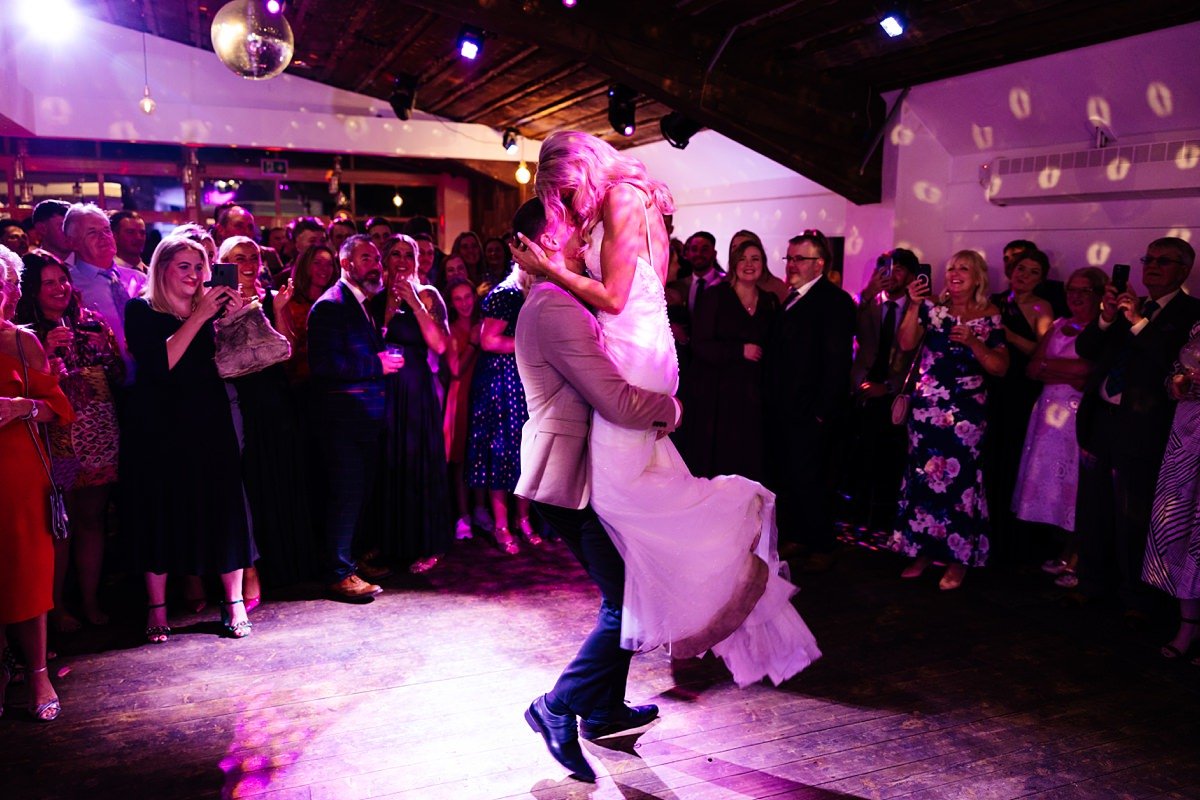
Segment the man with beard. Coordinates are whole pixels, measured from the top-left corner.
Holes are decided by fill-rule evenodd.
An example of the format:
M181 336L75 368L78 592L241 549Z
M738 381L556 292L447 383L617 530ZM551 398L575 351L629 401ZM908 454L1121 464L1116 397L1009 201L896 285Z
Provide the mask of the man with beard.
M384 377L403 368L403 356L389 354L364 303L384 289L380 253L368 235L353 235L344 242L339 252L343 276L314 303L308 321L309 361L314 392L313 414L323 457L329 471L330 496L326 505L325 529L329 587L335 598L352 601L368 601L383 590L379 586L365 581L356 574L357 565L352 555L353 539L375 479L381 455L385 426Z

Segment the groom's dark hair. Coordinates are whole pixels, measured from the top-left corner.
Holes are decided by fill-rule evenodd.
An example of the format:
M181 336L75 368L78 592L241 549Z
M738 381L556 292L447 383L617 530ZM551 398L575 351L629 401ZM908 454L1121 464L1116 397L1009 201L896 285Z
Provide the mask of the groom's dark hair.
M545 208L541 200L535 197L521 205L514 215L512 222L513 234L519 233L524 234L528 239L536 241L539 236L544 232L547 226L547 218Z

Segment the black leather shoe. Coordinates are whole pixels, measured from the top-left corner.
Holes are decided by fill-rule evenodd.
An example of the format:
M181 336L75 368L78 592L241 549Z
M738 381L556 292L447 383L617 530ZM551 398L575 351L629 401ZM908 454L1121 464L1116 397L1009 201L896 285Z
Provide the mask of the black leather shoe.
M605 722L591 722L587 720L581 721L579 727L580 736L587 740L591 740L612 735L624 731L644 726L658 717L659 711L658 705L649 704L638 706L624 706L617 710L616 718Z
M555 760L570 771L572 777L585 782L594 783L596 778L594 771L585 758L579 743L575 715L554 715L546 705L544 696L536 698L525 713L525 719L531 728L542 736L551 755Z

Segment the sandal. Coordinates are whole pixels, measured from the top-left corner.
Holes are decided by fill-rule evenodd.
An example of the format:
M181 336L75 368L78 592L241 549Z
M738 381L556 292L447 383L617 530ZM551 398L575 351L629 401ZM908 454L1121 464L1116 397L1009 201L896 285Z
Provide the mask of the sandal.
M237 604L244 604L244 599L235 599L237 600L223 601L221 614L222 618L222 623L231 638L240 639L249 636L252 630L252 624L248 619L235 624L231 623L232 618L231 607ZM226 606L230 607L227 612Z
M952 591L958 589L962 584L967 573L967 566L959 564L953 564L947 568L939 582L939 589L942 591Z
M1187 658L1200 642L1200 638L1195 638L1186 650L1182 650L1177 647L1171 642L1164 644L1160 649L1160 655L1167 660L1177 660ZM1200 619L1181 618L1180 623L1185 624L1196 625L1200 626ZM1193 665L1200 666L1200 658L1190 661Z
M1063 588L1072 589L1076 588L1079 584L1079 579L1074 569L1066 568L1056 577L1054 581L1055 585Z
M56 696L52 699L37 705L31 695L29 702L29 709L31 714L36 721L45 722L51 722L58 718L61 712L61 704L60 699ZM41 673L47 672L47 666L42 668L29 671L31 675Z
M543 538L533 529L528 516L518 519L518 527L522 535L530 546L537 547L543 545Z
M498 526L494 530L493 534L496 547L508 555L516 555L520 553L520 546L507 527Z
M147 642L152 643L159 644L167 642L171 633L171 628L167 625L148 625L145 631ZM148 611L166 607L166 603L151 605L147 606Z

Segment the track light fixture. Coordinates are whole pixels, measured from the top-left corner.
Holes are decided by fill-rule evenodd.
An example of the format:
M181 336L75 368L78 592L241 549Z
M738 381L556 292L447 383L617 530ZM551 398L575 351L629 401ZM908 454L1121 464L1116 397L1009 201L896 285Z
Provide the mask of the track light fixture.
M461 57L472 61L476 60L482 49L484 37L483 31L471 25L462 25L457 42L458 51Z
M515 155L518 150L518 135L515 129L509 128L504 131L502 138L502 145L506 152L511 155Z
M660 120L660 129L664 138L674 147L678 149L685 149L694 135L700 130L702 126L678 111L667 114Z
M418 82L417 77L403 72L395 78L392 92L388 99L391 106L397 117L402 120L408 120L415 106Z
M610 124L615 131L626 137L632 136L636 130L635 107L636 92L628 87L620 84L612 84L608 91L608 117Z
M879 20L879 25L890 38L895 38L903 35L908 26L908 21L906 15L899 9L893 9Z

